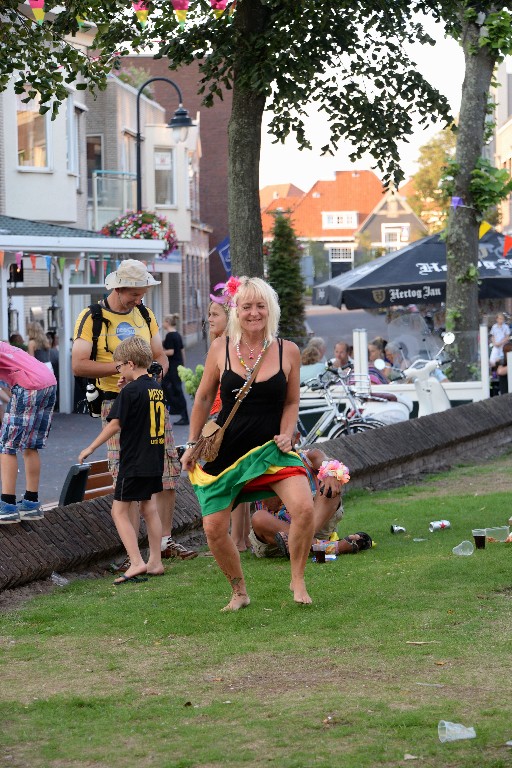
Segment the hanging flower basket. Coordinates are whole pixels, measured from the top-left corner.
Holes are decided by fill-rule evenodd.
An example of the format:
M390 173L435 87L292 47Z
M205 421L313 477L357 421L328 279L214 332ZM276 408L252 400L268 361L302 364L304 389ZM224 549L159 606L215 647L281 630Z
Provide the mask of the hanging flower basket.
M121 238L151 239L154 240L158 239L166 241L167 247L162 256L165 258L177 248L178 244L177 236L173 224L163 217L149 211L140 211L138 212L129 212L109 222L100 230L101 234Z

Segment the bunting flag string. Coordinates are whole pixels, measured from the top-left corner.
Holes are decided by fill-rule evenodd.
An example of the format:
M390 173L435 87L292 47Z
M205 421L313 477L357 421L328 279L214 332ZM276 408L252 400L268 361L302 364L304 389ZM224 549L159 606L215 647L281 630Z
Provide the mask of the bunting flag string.
M29 0L29 4L37 24L40 25L43 23L45 16L44 8L45 0Z
M175 15L181 27L183 28L185 23L186 18L189 5L189 0L171 0Z
M146 27L148 15L149 10L147 4L144 0L140 0L138 1L134 0L132 3L133 9L142 28Z

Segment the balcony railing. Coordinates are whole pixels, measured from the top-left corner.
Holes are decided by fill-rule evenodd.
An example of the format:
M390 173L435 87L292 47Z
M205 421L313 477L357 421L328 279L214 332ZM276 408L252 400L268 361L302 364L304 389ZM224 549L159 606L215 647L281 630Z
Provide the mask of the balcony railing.
M136 174L131 172L113 171L102 170L93 172L89 191L90 195L88 212L89 216L89 227L96 231L100 230L106 223L119 216L123 215L126 211L135 209L136 191Z

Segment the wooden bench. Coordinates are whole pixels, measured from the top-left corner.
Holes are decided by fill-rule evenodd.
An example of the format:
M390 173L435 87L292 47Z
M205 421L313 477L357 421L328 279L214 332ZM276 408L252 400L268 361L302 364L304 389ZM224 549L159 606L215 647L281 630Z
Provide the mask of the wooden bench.
M68 504L77 503L113 493L113 480L108 468L108 464L107 460L99 460L88 463L71 465L63 485L59 500L59 506L64 506Z

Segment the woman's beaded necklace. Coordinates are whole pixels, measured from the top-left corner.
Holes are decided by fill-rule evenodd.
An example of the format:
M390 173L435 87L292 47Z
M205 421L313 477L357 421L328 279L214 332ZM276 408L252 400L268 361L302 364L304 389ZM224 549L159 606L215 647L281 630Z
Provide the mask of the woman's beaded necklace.
M249 366L244 360L241 354L240 350L240 346L239 341L236 345L236 350L238 358L242 367L246 370L247 374L246 378L248 379L251 375L254 369L258 364L262 356L266 350L269 344L267 338L265 338L262 348L252 367ZM250 352L250 353L254 352L247 344L247 342L245 342ZM250 354L249 359L253 359L253 355L254 354Z

